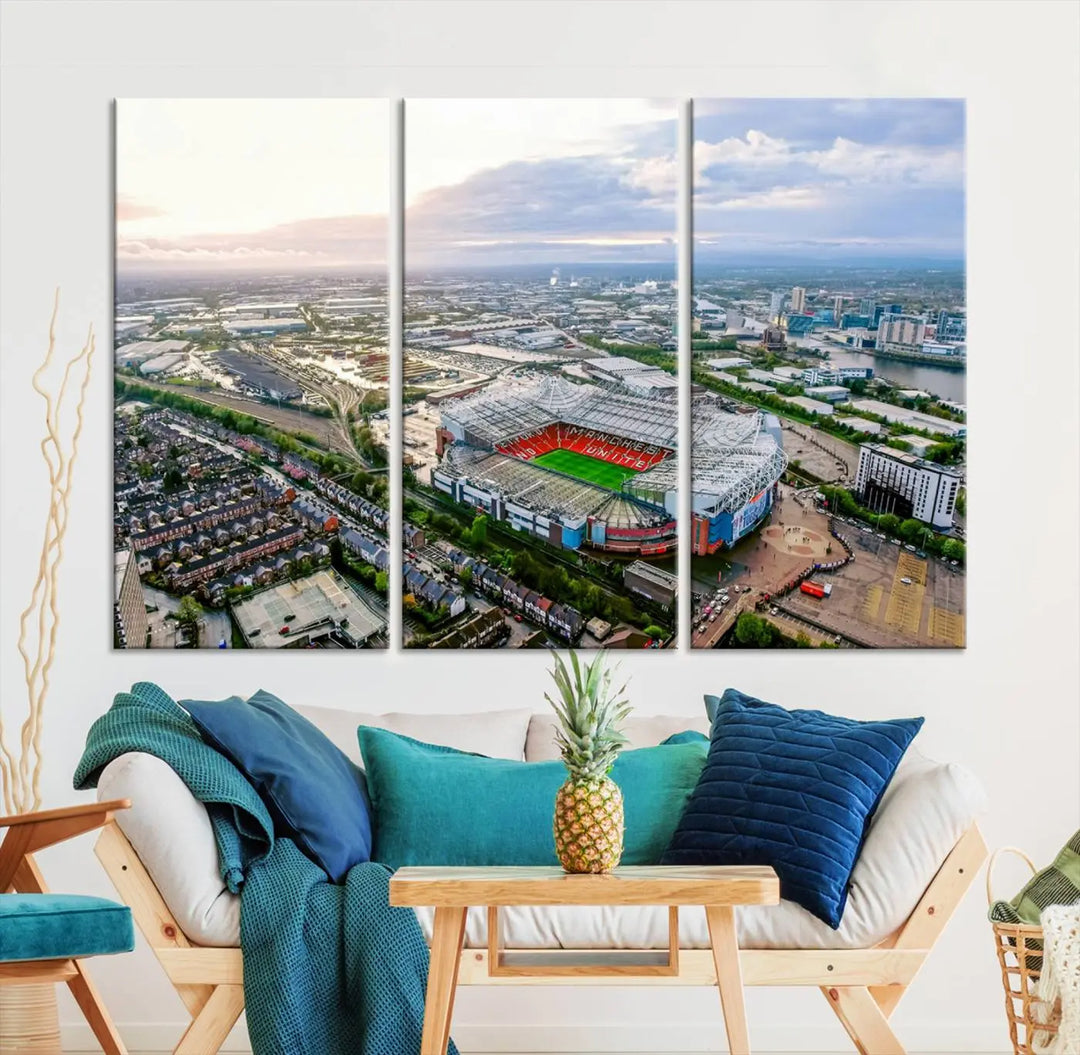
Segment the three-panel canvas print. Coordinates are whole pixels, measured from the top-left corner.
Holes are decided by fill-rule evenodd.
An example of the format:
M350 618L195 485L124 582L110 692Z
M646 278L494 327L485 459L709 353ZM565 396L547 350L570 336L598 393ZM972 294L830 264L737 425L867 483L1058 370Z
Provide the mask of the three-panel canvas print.
M966 420L964 104L956 99L694 99L691 158L678 150L684 106L664 99L408 99L401 140L389 100L120 100L117 105L114 487L115 645L126 648L485 649L963 648L965 644ZM391 318L389 232L403 228L403 292ZM679 273L680 200L692 207L692 274ZM396 148L404 174L401 212L390 214ZM400 487L401 517L391 516L390 492Z

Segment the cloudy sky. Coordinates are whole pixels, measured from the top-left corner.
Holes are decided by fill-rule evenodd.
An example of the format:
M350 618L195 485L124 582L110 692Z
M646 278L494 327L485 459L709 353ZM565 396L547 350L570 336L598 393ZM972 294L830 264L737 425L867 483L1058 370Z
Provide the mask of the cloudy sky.
M405 109L406 267L603 262L673 262L676 221L676 106L670 102L618 99L501 99L493 100L408 100Z
M117 104L117 262L119 268L285 270L325 266L385 266L389 180L389 103L384 100L120 100Z
M697 259L712 262L761 256L780 261L787 255L839 258L893 257L964 257L964 107L958 100L774 100L694 100L695 245Z

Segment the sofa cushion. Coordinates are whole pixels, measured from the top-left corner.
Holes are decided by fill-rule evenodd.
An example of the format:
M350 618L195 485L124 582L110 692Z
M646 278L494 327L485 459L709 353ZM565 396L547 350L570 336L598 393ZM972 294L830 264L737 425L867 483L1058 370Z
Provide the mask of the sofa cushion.
M497 758L523 760L526 734L531 714L528 709L486 711L473 713L432 715L408 713L371 714L312 706L298 706L297 710L320 729L333 743L359 766L361 761L357 737L358 725L383 729L422 741Z
M385 731L361 726L358 732L375 819L374 859L394 869L408 865L478 866L495 865L558 865L553 838L553 816L556 793L567 777L563 762L528 763L482 757L420 742ZM666 847L704 764L706 748L701 742L624 751L616 761L611 774L623 793L626 829L622 862L629 865L656 864Z
M986 806L980 782L961 765L934 762L909 748L879 804L851 879L847 907L836 931L793 902L783 900L778 906L746 906L736 911L741 946L756 949L826 949L869 948L886 938L908 918L949 852ZM239 897L229 892L221 879L213 831L205 808L167 764L151 755L131 753L118 757L101 772L97 792L99 801L130 798L132 806L115 817L185 935L199 945L229 947L239 946ZM504 912L506 942L510 948L637 947L666 947L666 913L658 909L515 909ZM681 938L686 948L707 948L704 921L693 908L681 912ZM469 912L468 947L483 947L483 908ZM431 912L420 909L417 914L430 937Z
M645 716L635 715L623 723L622 729L628 740L627 749L633 749L659 745L674 734L689 730L709 735L710 724L707 718L695 716L649 715ZM556 760L561 757L555 740L556 720L552 712L531 715L528 725L528 731L525 743L525 760L531 762Z
M130 909L111 901L96 897L62 894L34 894L0 893L0 961L42 960L112 954L130 951L134 946L134 933Z
M370 817L364 775L314 724L273 695L260 689L246 701L237 695L220 701L181 700L206 741L231 760L252 784L269 809L277 835L289 837L335 881L340 881L352 865L369 860L372 842Z
M922 724L922 719L862 722L808 710L789 711L728 688L716 708L706 766L663 862L684 865L770 865L778 872L783 898L796 902L836 929L840 924L848 894L848 885L872 815L900 760Z

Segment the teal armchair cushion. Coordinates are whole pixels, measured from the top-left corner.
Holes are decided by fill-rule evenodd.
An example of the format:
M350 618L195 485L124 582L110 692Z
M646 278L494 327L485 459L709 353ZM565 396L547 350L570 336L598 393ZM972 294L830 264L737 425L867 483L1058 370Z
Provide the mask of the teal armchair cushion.
M12 894L0 894L0 962L75 958L131 951L135 943L130 908L105 899L87 896L59 894Z

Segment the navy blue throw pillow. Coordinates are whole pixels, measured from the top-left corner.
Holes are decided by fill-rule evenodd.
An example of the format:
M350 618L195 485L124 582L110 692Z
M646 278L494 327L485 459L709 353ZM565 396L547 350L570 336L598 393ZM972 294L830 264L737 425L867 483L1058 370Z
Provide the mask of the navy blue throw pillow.
M833 928L838 929L846 902L849 883L872 815L907 748L923 724L922 718L861 722L812 710L790 711L728 688L720 699L705 697L714 714L710 747L705 766L662 863L678 865L764 865L773 867L779 876L782 898L798 903Z
M354 864L370 860L372 841L370 810L364 773L313 724L268 691L259 690L247 701L236 695L220 701L180 700L180 704L190 714L205 741L230 759L254 786L273 817L276 834L290 838L337 883Z

